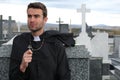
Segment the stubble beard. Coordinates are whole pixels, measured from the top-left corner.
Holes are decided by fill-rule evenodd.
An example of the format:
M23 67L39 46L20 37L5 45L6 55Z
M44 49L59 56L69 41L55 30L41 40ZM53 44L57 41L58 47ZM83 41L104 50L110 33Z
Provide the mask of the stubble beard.
M32 30L31 28L31 32L34 33L35 33L41 30L43 28L41 27L37 28L39 29Z

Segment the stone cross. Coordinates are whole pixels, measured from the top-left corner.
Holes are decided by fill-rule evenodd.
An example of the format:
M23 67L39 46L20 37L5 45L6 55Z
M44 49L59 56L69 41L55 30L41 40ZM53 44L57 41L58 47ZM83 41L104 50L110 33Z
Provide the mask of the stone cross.
M64 22L60 20L62 19L59 17L59 21L56 21L56 23L59 23L59 31L60 29L60 24Z
M77 12L81 12L82 14L82 28L81 32L86 32L86 28L85 19L85 14L86 12L90 12L90 9L86 9L86 4L82 4L81 9L77 9Z
M57 21L55 22L60 24L64 22L63 21L62 22L60 17L59 16L59 21Z
M86 12L90 12L90 10L88 9L86 9L86 5L84 4L82 4L81 9L77 9L77 12L81 12L82 14L82 25L81 32L77 38L76 39L76 45L85 45L85 46L91 54L92 51L91 44L91 40L86 31L86 29L85 16Z

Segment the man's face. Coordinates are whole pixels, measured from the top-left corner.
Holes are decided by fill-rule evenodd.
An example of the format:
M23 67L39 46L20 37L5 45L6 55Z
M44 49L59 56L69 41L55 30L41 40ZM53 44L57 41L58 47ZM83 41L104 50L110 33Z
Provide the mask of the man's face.
M28 26L31 31L34 32L38 31L43 30L43 28L47 20L47 17L43 18L43 11L41 9L29 8L27 11L28 22Z

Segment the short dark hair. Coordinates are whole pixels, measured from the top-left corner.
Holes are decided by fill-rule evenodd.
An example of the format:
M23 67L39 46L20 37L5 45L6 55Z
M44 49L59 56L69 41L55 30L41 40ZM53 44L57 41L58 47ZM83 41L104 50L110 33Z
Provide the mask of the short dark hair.
M43 3L39 2L34 2L32 3L31 3L28 5L27 10L30 8L32 8L41 9L43 12L43 16L44 18L47 17L47 9L45 5Z

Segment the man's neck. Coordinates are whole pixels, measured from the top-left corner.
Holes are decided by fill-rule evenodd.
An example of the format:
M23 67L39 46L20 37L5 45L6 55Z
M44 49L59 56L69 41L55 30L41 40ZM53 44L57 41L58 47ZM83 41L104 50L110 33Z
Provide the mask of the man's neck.
M43 34L44 30L40 30L42 31L32 32L33 37L34 36L39 36Z

